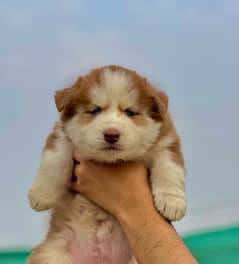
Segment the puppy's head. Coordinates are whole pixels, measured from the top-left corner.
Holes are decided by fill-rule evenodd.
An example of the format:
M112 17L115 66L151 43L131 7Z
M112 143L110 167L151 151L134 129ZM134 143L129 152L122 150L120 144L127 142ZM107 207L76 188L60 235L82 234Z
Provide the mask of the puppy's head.
M118 160L133 160L142 158L158 139L162 123L167 113L168 103L168 98L164 93L153 88L148 81L140 76L135 72L119 66L106 66L92 71L87 75L78 79L78 80L73 86L57 92L55 96L56 105L64 125L66 133L83 158L107 162L114 162Z

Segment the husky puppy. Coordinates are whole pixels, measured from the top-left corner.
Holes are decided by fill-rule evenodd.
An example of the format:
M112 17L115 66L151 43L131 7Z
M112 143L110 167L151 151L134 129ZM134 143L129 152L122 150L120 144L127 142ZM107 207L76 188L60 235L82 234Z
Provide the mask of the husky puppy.
M85 198L80 194L75 194L68 192L66 187L71 177L73 165L73 151L79 152L82 159L93 160L100 162L113 163L125 161L144 161L150 172L150 182L156 208L163 216L172 221L179 220L184 216L186 209L184 165L179 136L178 136L168 110L168 98L165 93L154 88L149 82L134 71L118 66L111 65L92 70L89 74L79 78L71 87L56 92L55 97L56 106L59 112L59 118L47 140L43 152L38 174L29 193L30 205L37 211L52 209L50 225L45 241L34 249L27 264L119 264L136 263L126 239L117 221L114 217Z

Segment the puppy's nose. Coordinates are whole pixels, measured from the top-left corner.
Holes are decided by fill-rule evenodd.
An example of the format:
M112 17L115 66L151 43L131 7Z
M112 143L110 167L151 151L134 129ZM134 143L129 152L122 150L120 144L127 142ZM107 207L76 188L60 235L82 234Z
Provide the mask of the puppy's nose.
M105 141L111 144L112 144L116 143L119 139L120 137L120 133L117 129L113 128L111 128L107 129L104 133L103 132L104 136Z

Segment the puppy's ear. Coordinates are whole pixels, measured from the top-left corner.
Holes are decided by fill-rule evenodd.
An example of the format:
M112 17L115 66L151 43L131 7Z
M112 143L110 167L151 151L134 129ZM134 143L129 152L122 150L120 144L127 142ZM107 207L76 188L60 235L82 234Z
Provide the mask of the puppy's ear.
M164 92L160 91L156 91L156 92L155 96L151 97L151 114L152 118L153 118L158 121L162 121L164 118L168 110L168 97Z
M59 112L63 111L66 106L69 102L71 98L74 91L74 87L71 87L67 88L63 90L56 91L55 96L55 102L57 109Z

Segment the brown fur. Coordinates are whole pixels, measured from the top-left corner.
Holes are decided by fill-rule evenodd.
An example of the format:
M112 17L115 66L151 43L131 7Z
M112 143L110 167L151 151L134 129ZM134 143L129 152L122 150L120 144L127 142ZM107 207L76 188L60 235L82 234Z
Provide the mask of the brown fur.
M148 82L146 78L139 76L136 72L120 66L110 65L92 70L89 74L79 78L74 85L61 91L56 92L55 98L58 111L62 111L62 120L66 121L75 115L78 108L85 109L79 113L79 122L82 124L89 124L94 118L94 117L84 112L87 108L90 102L89 94L89 90L96 85L100 87L102 84L102 74L104 70L108 69L113 72L118 71L123 71L132 79L132 89L140 90L139 107L143 109L147 109L148 113L155 121L162 122L162 126L158 140L161 140L170 133L173 138L175 138L174 142L168 147L169 151L172 152L172 156L176 163L183 167L184 167L184 162L182 154L180 141L173 124L170 116L167 112L168 108L168 98L165 93L156 89ZM146 124L144 117L140 115L132 118L134 123L142 126ZM51 133L47 141L47 146L52 148L54 139L57 136L53 133Z
M100 86L102 83L102 73L105 69L109 69L113 72L118 71L122 71L126 73L131 79L133 84L132 89L136 89L140 91L140 104L147 108L148 112L151 117L157 121L162 121L167 111L168 105L168 99L166 94L161 91L157 91L146 79L141 77L134 71L125 68L120 66L109 65L104 67L98 68L93 70L88 74L82 77L80 77L74 85L61 91L56 92L55 98L56 104L58 111L63 111L62 116L62 120L66 121L72 117L77 111L77 107L81 104L85 104L89 102L89 89L97 85Z
M174 143L173 143L167 148L171 151L173 160L179 165L184 168L185 167L184 162L183 155L182 155L180 139L178 138L176 138Z
M53 128L53 131L48 135L44 149L53 150L55 149L55 143L57 138L58 138L57 134L57 130L63 128L63 126L60 122L56 122Z
M122 231L116 220L106 212L80 195L66 192L66 186L71 175L73 154L74 150L82 155L87 137L80 133L82 128L79 124L84 125L89 124L95 117L86 111L93 110L90 95L90 89L103 86L103 77L102 72L106 69L113 71L122 71L131 78L124 80L123 84L129 85L124 96L132 89L139 91L130 98L119 96L119 109L123 116L127 107L132 107L132 110L143 114L128 117L138 126L134 132L130 129L124 131L130 134L130 138L136 139L129 152L116 160L117 156L110 157L104 156L104 152L95 153L95 159L106 164L112 162L121 165L120 161L143 160L150 171L149 179L155 206L163 216L171 220L179 220L185 215L186 205L184 187L184 162L181 150L181 143L168 110L168 97L164 92L156 90L150 83L135 72L119 66L111 65L93 70L87 75L78 79L75 84L65 90L56 92L55 99L57 108L60 113L61 121L54 127L53 131L49 136L45 147L58 154L56 160L46 151L37 180L29 194L32 207L37 210L44 210L53 207L49 233L44 242L34 249L28 264L45 263L73 263L78 256L74 256L74 247L77 249L84 245L84 237L94 238L93 243L104 241L109 238L120 238L120 245L116 245L116 249L123 247L129 256L132 254ZM96 144L97 134L88 132L97 132L97 128L105 116L101 119L95 120L97 123L83 132ZM130 120L124 117L125 124L133 125ZM93 156L85 146L85 152L89 157ZM100 135L104 134L105 129L102 125L102 130L99 130ZM53 176L62 176L56 179L49 181ZM50 199L48 205L43 198ZM88 248L88 255L92 249ZM140 133L137 138L137 129ZM104 105L103 110L109 106ZM67 122L73 117L72 122ZM91 143L89 149L93 148ZM55 188L53 182L57 183ZM147 131L148 127L152 129ZM77 142L78 138L81 144Z
M163 91L159 91L148 82L147 79L140 76L136 72L120 66L110 65L102 67L93 70L88 74L78 79L72 86L61 91L56 92L55 98L57 109L62 112L61 117L63 121L67 121L75 115L78 109L83 110L79 112L79 122L84 125L89 124L95 117L84 112L89 107L90 101L89 94L89 90L93 87L102 85L102 74L104 70L108 69L113 72L118 71L123 71L132 79L132 88L140 91L140 95L138 104L141 109L147 109L149 116L158 122L162 122L162 126L158 140L161 140L170 134L175 140L168 148L171 153L172 151L172 157L176 163L183 167L184 167L184 162L181 150L180 140L177 134L170 116L167 111L168 109L168 96ZM132 121L136 124L140 126L146 125L146 121L142 115L137 115L139 116L132 117ZM53 132L49 137L47 145L53 147L52 143L55 136Z
M80 113L79 118L79 123L82 125L86 125L90 123L94 118L95 117L91 115L86 113Z
M167 137L170 135L173 139L173 142L166 148L172 153L172 157L175 162L183 168L185 167L184 162L183 155L181 149L181 141L177 133L174 125L172 121L171 117L169 113L167 113L162 123L162 125L159 136L158 141L162 141Z
M52 150L54 150L55 146L54 142L56 141L57 137L56 133L54 131L49 134L45 145L45 149Z
M139 126L143 126L147 125L146 118L145 120L144 116L140 115L136 115L136 116L132 118L133 122L137 125Z

